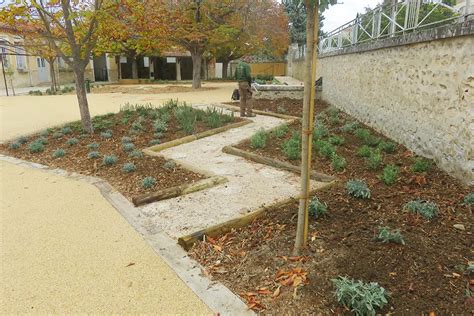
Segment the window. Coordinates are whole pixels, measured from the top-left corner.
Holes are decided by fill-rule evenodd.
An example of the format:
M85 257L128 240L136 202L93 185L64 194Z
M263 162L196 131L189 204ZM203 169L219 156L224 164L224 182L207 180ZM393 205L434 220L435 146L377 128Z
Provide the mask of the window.
M0 50L1 56L3 60L4 64L4 67L7 68L10 66L9 60L9 56L7 54L8 52L7 47L7 43L5 40L1 40L0 43Z
M18 70L26 70L26 61L25 52L24 48L19 46L15 46L16 60L16 65Z

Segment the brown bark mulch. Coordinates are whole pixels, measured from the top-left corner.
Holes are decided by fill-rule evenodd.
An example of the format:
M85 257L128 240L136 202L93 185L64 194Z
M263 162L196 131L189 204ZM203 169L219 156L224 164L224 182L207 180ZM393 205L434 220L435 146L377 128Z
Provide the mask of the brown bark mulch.
M341 181L335 186L317 193L318 199L328 205L328 215L320 218L310 218L310 225L308 246L299 257L291 257L295 238L298 204L294 204L277 209L254 221L250 226L235 230L223 236L197 243L189 254L205 266L205 273L222 282L246 301L249 307L263 314L299 313L346 314L348 310L338 305L331 280L340 276L345 276L366 282L377 282L390 292L389 304L380 312L407 315L426 313L466 315L474 313L474 276L466 271L468 263L474 261L472 207L463 203L464 197L474 189L464 185L436 167L433 162L428 172L416 173L411 170L415 155L398 143L394 153L383 153L383 165L393 164L399 167L400 171L397 183L387 186L380 178L383 166L373 170L367 167L366 159L357 155L357 150L363 143L352 133L339 130L346 123L355 121L352 117L340 112L337 119L324 119L331 135L344 136L345 143L337 147L337 154L345 158L348 164L343 172L332 171L331 162L317 154L313 161L314 170L337 176ZM438 203L439 215L431 221L403 210L405 203L418 198ZM291 131L284 139L270 138L265 149L252 149L247 140L236 147L270 157L288 161L281 151L281 144L290 137ZM346 181L352 179L363 179L370 188L372 197L368 200L358 199L348 195L345 187ZM376 242L375 238L381 226L401 230L406 245ZM385 141L389 139L360 124ZM299 131L301 127L299 123L294 123L289 127ZM454 224L462 224L466 230L455 229ZM328 108L319 106L318 113ZM267 107L276 107L272 100ZM300 165L298 160L290 162Z

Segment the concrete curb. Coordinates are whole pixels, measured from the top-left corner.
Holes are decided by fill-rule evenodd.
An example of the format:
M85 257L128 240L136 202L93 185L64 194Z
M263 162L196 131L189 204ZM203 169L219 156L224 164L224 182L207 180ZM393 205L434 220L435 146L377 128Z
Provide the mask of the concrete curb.
M249 310L244 302L221 283L213 281L202 275L203 268L200 264L188 257L185 251L171 238L161 230L152 234L143 229L137 219L138 211L126 198L117 191L106 181L96 177L86 176L60 169L52 169L46 166L18 159L13 157L0 154L0 160L16 165L28 168L43 170L45 172L80 181L84 181L97 187L104 197L145 240L153 249L168 265L191 289L211 310L222 315L256 315L253 311Z

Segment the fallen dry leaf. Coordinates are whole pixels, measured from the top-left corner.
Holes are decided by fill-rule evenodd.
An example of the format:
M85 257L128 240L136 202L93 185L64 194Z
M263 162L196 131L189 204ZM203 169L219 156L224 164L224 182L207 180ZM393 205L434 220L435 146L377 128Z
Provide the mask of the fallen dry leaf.
M272 296L274 298L276 298L280 295L281 291L281 286L278 286L278 287L274 292Z
M132 262L127 265L125 266L128 267L135 265L136 264Z

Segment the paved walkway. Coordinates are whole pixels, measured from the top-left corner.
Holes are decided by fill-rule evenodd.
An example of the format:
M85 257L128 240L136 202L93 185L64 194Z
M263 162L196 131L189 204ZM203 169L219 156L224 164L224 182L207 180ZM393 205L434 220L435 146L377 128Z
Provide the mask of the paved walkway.
M32 133L53 126L80 119L79 109L77 102L76 95L59 95L55 96L28 96L0 97L0 141L5 141L21 135ZM143 94L139 95L115 93L101 94L89 94L88 98L92 115L104 114L111 112L117 112L124 103L149 103L160 104L164 101L171 99L195 103L201 103L224 102L229 101L233 90L236 84L231 82L219 83L209 82L202 85L206 87L213 87L217 89L211 91L205 90L181 93ZM182 86L191 86L187 84Z
M181 164L193 167L217 175L227 177L229 182L210 189L179 197L149 204L141 208L142 222L144 227L152 233L156 230L163 230L174 239L199 230L237 217L263 206L298 195L300 184L298 175L263 165L251 162L243 158L223 153L222 148L239 142L244 139L251 137L260 128L269 129L282 124L284 120L278 118L266 116L256 116L253 123L212 136L165 150L159 153L167 157L173 159ZM322 187L323 183L312 181L313 188Z
M0 314L19 313L102 313L197 314L212 314L209 309L175 274L109 203L105 201L97 189L88 183L0 161L0 229L1 233L0 246Z

